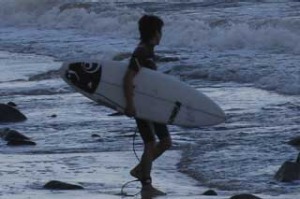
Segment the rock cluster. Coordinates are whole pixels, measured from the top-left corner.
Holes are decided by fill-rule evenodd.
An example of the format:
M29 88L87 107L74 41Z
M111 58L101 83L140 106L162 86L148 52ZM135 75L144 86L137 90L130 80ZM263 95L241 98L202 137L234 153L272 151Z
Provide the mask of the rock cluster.
M25 115L19 111L16 107L16 104L12 102L7 103L9 104L0 104L0 123L18 122L21 122L26 120L27 119Z
M18 131L7 128L5 128L0 130L0 136L3 140L7 141L7 145L11 146L15 146L32 145L36 145L36 143L32 141L26 136L18 132Z

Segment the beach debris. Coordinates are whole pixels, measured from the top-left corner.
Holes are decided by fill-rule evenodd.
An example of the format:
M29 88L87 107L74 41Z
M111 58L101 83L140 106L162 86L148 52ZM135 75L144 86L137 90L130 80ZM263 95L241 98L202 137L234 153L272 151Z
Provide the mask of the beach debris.
M218 195L216 191L212 190L209 190L205 191L202 195L210 196L214 196Z
M254 195L250 194L241 194L233 196L229 199L262 199Z
M36 143L32 141L26 136L22 134L15 130L12 130L8 128L5 128L0 130L0 136L3 140L7 141L7 145L12 146L32 145L36 145Z
M275 175L275 179L282 182L291 182L296 180L300 180L300 162L297 162L286 161L280 168L276 173ZM299 157L298 156L298 161L299 161Z
M27 119L26 116L17 109L14 107L10 105L4 104L0 104L0 122L21 122L26 120Z
M85 189L82 186L78 185L71 184L59 181L53 180L51 181L50 181L43 186L45 189L58 190L78 190Z

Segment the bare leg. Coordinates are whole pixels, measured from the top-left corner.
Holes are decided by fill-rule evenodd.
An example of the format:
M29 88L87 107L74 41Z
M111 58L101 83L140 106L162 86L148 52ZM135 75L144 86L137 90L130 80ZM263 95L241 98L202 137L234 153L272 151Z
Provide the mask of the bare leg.
M150 177L150 174L149 171L151 172L152 164L152 162L163 154L166 150L170 148L171 144L171 138L169 137L159 141L158 145L151 142L151 146L146 146L147 144L145 145L145 150L140 163L133 169L131 170L130 174L134 177L139 179L143 178L142 173L143 175L145 171L147 175L149 174L149 176L146 176L146 177ZM148 167L149 168L144 171L143 169L142 171L142 168L146 168ZM151 163L149 162L150 160L151 162Z
M156 144L154 140L153 142L152 142L145 144L145 147L140 164L136 167L139 171L138 173L140 181L141 179L142 184L142 188L141 192L142 198L149 197L153 196L151 197L166 195L165 193L153 187L151 183L151 174L152 164L153 160L158 153L157 152L155 153L159 144ZM148 183L147 180L150 180ZM161 151L160 155L162 153Z
M155 145L156 145L154 140L153 142L148 142L150 143L145 144L144 151L143 155L142 155L140 163L139 162L140 168L140 173L141 175L139 179L143 178L144 179L149 178L151 177L152 161L154 157Z
M152 186L151 177L152 162L171 146L171 139L168 132L167 127L162 125L156 124L154 127L152 123L144 120L136 119L137 124L142 138L144 142L144 151L139 164L130 172L132 176L136 177L140 180L142 184L142 188L141 192L143 199L145 195L146 196L150 196L154 197L155 196L166 195L165 193L157 189ZM162 132L161 134L157 135L160 139L160 143L156 144L155 137L155 132Z

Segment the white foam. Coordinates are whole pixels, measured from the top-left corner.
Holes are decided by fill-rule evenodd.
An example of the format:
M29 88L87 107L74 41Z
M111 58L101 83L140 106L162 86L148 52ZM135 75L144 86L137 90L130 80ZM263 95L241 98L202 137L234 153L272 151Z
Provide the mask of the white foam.
M183 74L191 78L207 78L211 80L234 81L245 83L251 83L257 87L288 94L300 94L298 73L299 75L300 37L300 19L294 15L293 10L284 14L278 11L289 8L288 6L280 8L283 4L271 5L267 3L255 10L250 6L243 9L236 7L226 10L226 8L199 8L200 10L187 9L186 12L160 12L165 22L164 35L161 45L168 50L175 50L180 54L189 58L187 65L195 65L191 71L183 72ZM4 28L0 32L0 48L20 52L45 54L64 59L76 57L110 58L122 51L130 52L138 40L137 19L146 12L137 6L131 6L125 3L121 5L116 1L101 3L95 1L91 2L77 0L83 4L78 4L68 0L60 1L44 0L0 1L0 26L15 26L9 29ZM225 9L226 17L222 16L221 9ZM260 59L261 55L268 55L268 57ZM274 13L270 12L270 7L275 9Z
M257 28L248 23L237 23L224 26L219 26L213 27L205 21L189 19L177 19L169 19L167 22L164 40L166 44L176 47L186 47L195 49L199 49L227 50L237 50L241 49L264 50L287 52L292 52L300 55L300 34L297 32L285 27L286 24L278 27L277 25L271 26L267 25Z
M131 34L136 28L136 21L143 11L139 9L130 9L126 7L116 7L113 3L95 4L95 9L91 10L88 3L77 4L73 1L55 1L45 0L41 1L31 0L24 0L22 4L17 0L13 0L8 3L0 3L0 15L2 20L0 21L2 25L7 25L32 27L36 27L60 29L78 29L85 33L103 34L101 33L113 34L121 32L127 34ZM10 13L14 11L17 14L11 15ZM73 2L68 6L67 2ZM36 1L38 5L34 5Z
M275 91L279 93L294 95L300 95L300 72L299 67L297 64L297 59L299 62L299 56L298 59L291 56L274 54L270 55L260 54L256 55L248 51L236 53L234 50L232 54L222 53L218 56L209 55L193 66L186 70L182 67L174 68L174 73L177 73L190 79L206 79L214 81L222 81L226 82L230 81L242 83L250 83L256 87L268 90Z
M222 16L202 16L200 12L187 15L177 15L177 14L162 16L166 23L163 44L173 47L183 47L191 49L211 49L220 50L247 49L272 50L286 52L300 53L300 36L299 32L300 22L299 18L295 17L256 19L252 19L238 20L234 18L222 18ZM0 2L1 25L25 26L60 29L76 29L85 34L88 33L95 35L101 34L119 37L132 38L136 38L138 34L137 29L137 21L141 15L145 13L142 9L118 5L112 2L100 3L88 3L84 1L73 1L29 0L17 1L19 0L12 0L6 3ZM80 4L75 2L84 2ZM10 14L15 11L15 14Z
M53 58L48 57L44 56L40 56L21 54L13 53L1 52L0 50L0 67L2 72L0 74L0 82L3 82L15 80L27 80L30 76L45 72L50 70L57 69L58 69L59 65L59 64L53 62Z

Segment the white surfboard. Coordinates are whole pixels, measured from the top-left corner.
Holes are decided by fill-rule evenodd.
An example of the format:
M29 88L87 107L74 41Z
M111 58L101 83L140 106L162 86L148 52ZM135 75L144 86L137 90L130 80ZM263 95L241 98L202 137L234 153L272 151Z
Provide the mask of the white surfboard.
M136 110L136 117L160 123L189 127L198 127L214 125L224 122L225 118L225 114L219 106L202 93L174 77L162 73L158 71L154 71L146 68L141 68L134 80L134 102ZM125 101L123 86L123 81L127 68L127 63L111 61L87 60L77 60L64 63L60 71L63 79L72 87L85 96L101 104L123 113L126 104Z

